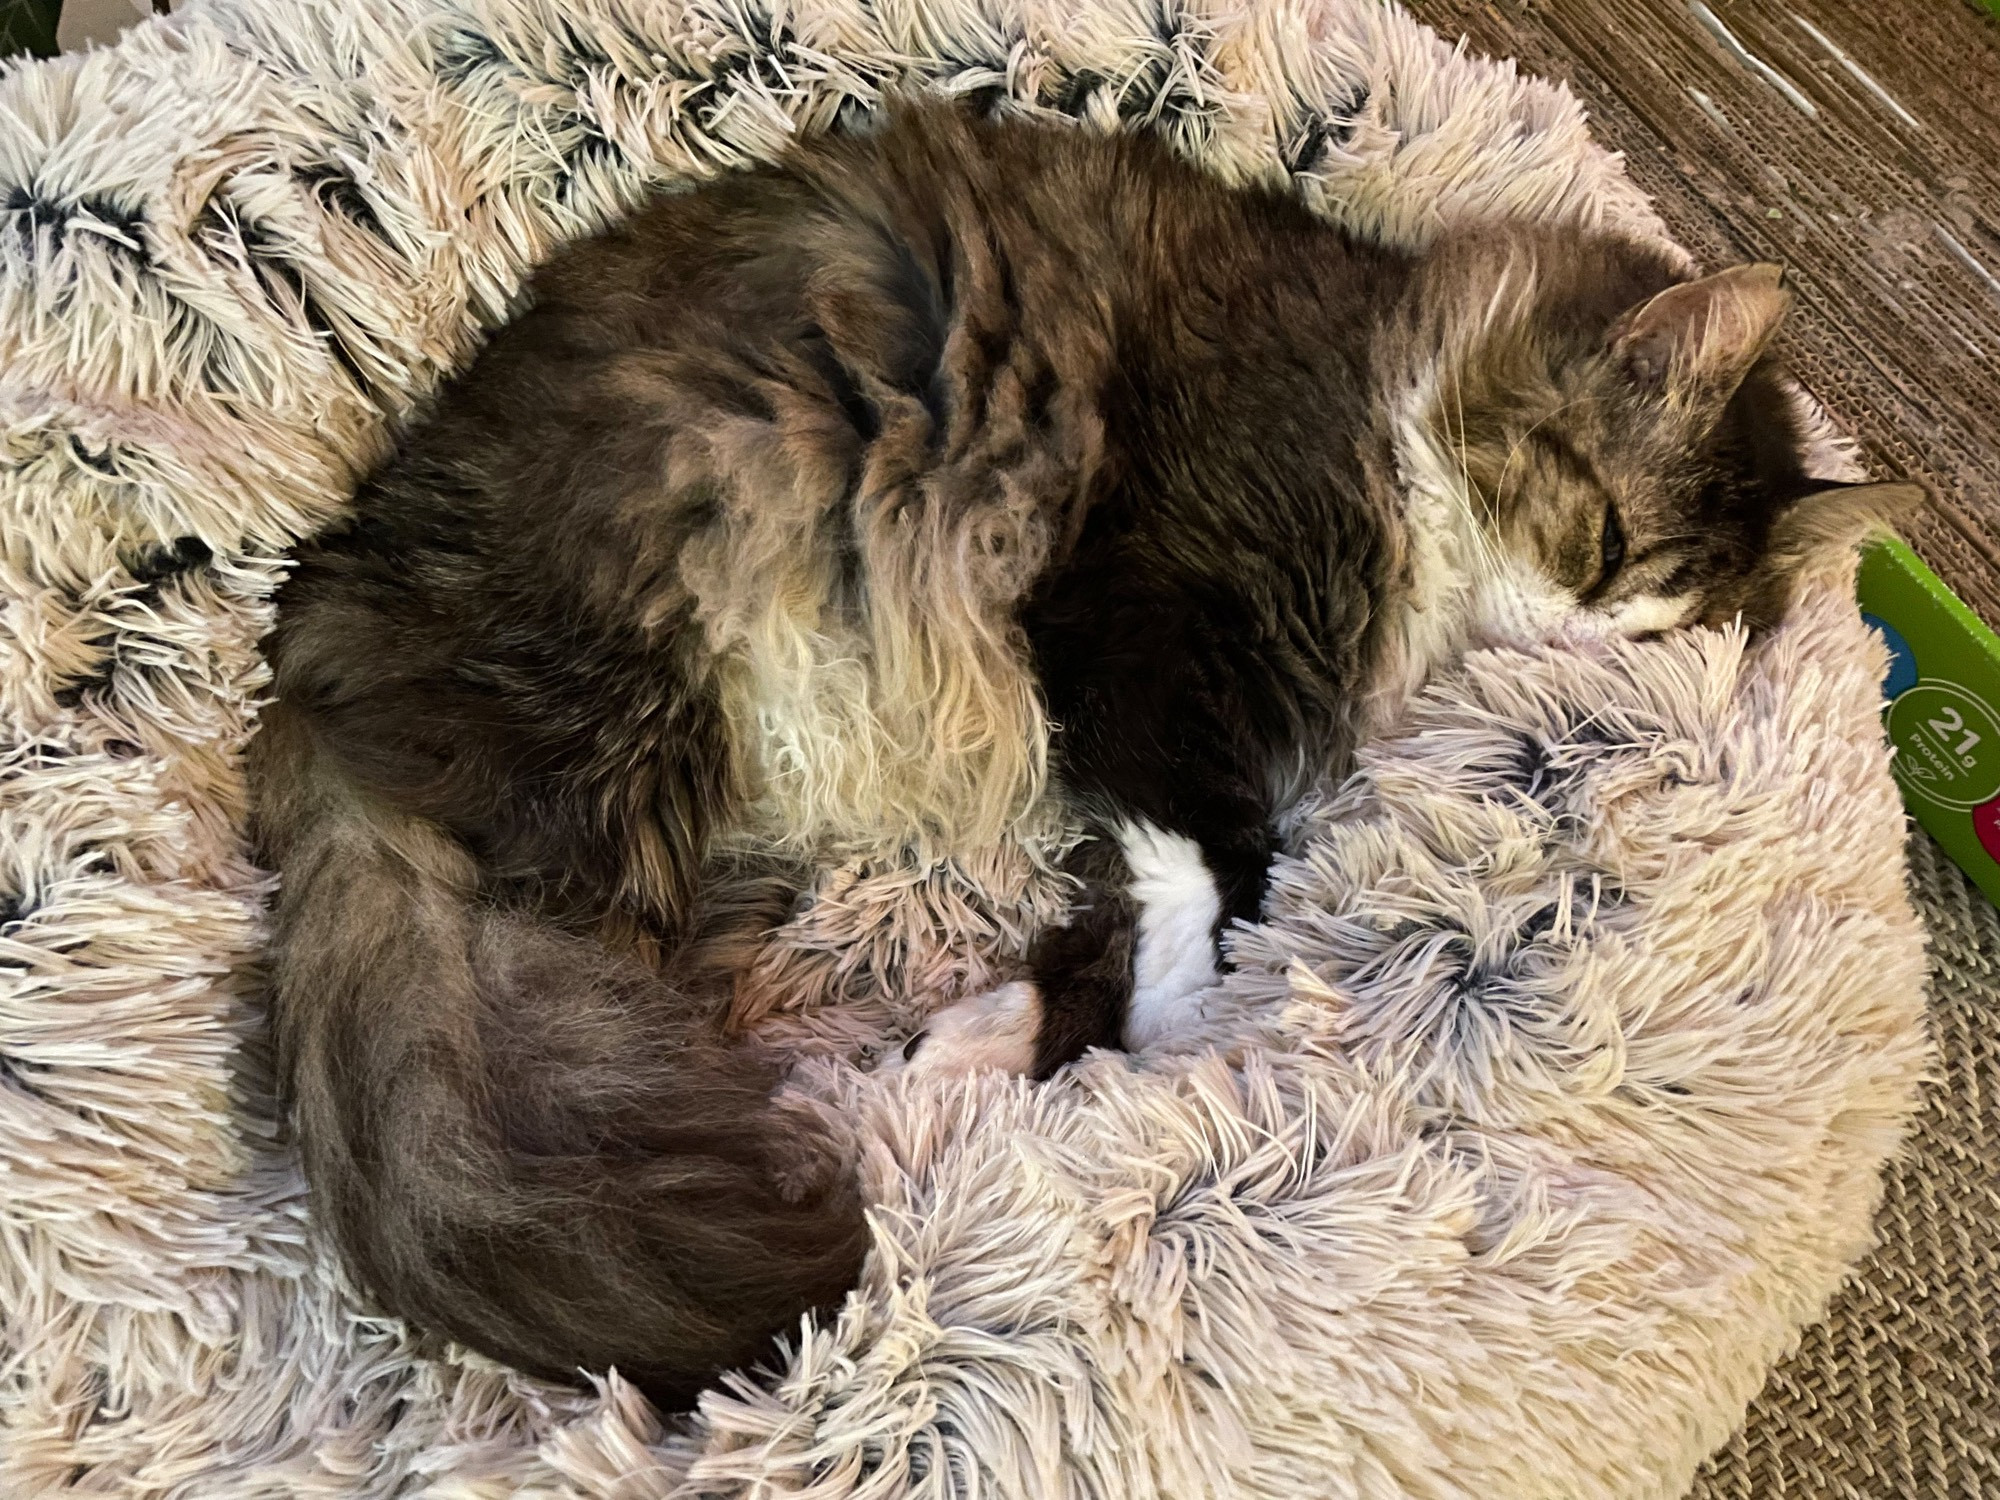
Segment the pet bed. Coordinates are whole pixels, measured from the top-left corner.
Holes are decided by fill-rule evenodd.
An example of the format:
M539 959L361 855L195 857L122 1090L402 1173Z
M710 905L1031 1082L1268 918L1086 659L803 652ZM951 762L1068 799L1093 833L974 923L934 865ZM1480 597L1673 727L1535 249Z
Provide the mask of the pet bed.
M1668 1496L1679 1493L1870 1241L1870 1218L1925 1067L1921 935L1904 891L1903 821L1876 722L1882 660L1834 567L1768 641L1705 632L1648 644L1480 655L1436 687L1406 731L1316 801L1202 1033L1146 1057L1096 1056L1052 1084L871 1078L852 1059L1004 970L1063 900L1016 847L933 868L839 868L755 959L783 1001L757 1023L798 1050L792 1098L851 1127L873 1210L875 1252L845 1309L669 1423L616 1380L582 1394L518 1377L370 1314L318 1243L271 1095L256 968L267 879L247 858L238 758L267 680L255 648L287 545L329 518L421 394L507 312L528 265L656 188L770 157L794 131L834 128L896 85L985 92L1101 128L1155 129L1224 178L1287 183L1329 218L1398 242L1496 213L1662 232L1565 93L1453 50L1395 9L1359 0L1214 5L1165 0L197 0L107 52L20 67L0 79L0 714L0 965L0 1310L6 1348L0 1490L167 1496L503 1495ZM1850 473L1840 444L1820 439L1821 470Z

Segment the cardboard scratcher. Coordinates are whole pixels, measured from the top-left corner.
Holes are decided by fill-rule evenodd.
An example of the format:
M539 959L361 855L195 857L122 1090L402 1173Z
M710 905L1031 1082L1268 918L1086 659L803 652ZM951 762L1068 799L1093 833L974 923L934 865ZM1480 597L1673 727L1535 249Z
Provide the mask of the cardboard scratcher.
M1200 1035L1154 1057L1097 1056L1053 1084L879 1082L845 1058L1001 969L1059 903L1018 848L975 852L939 869L836 869L759 960L788 998L765 1022L802 1055L793 1090L853 1120L877 1246L847 1307L668 1426L619 1383L577 1395L417 1341L346 1288L320 1245L270 1101L256 968L265 877L246 860L237 759L267 679L255 651L286 546L333 516L398 419L504 315L528 265L662 185L768 158L794 131L836 128L893 82L987 91L1103 129L1154 129L1226 179L1276 181L1357 232L1413 243L1447 222L1503 213L1659 235L1658 223L1560 91L1458 53L1396 11L1352 0L1260 5L644 4L607 0L198 0L105 53L22 67L0 78L0 714L0 877L10 900L0 934L0 1311L7 1353L0 1491L31 1496L72 1481L138 1495L506 1494L1664 1496L1678 1492L1867 1242L1880 1165L1900 1139L1924 1062L1921 936L1903 891L1902 816L1877 717L1884 659L1836 569L1768 642L1710 632L1642 646L1474 657L1344 789L1328 789Z

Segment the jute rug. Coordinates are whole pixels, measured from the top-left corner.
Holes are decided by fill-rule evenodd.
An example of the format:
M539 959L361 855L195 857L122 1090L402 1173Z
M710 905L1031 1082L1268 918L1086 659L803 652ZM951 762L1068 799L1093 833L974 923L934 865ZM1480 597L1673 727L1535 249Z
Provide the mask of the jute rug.
M798 1051L791 1101L847 1122L874 1211L876 1251L846 1307L670 1425L615 1379L583 1394L518 1378L375 1316L322 1252L270 1092L256 964L266 877L247 860L237 762L266 679L255 649L286 546L330 516L423 392L507 312L527 266L647 190L770 156L795 130L837 128L889 86L919 82L1109 128L1153 129L1225 179L1278 182L1358 232L1415 243L1451 220L1508 212L1657 236L1660 226L1561 92L1458 54L1395 10L1360 0L1251 4L925 0L202 0L103 53L0 76L0 918L0 1494L397 1495L1670 1497L1681 1492L1869 1244L1882 1167L1904 1136L1925 1068L1921 936L1906 894L1901 811L1876 722L1881 649L1860 627L1837 559L1784 628L1753 647L1734 633L1474 656L1302 824L1263 925L1240 934L1205 1031L1147 1057L1098 1056L1051 1085L873 1078L864 1063L936 1004L1001 977L1064 897L1017 842L926 868L838 868L754 959L789 1000L765 1021ZM1847 472L1841 445L1821 436L1822 471Z

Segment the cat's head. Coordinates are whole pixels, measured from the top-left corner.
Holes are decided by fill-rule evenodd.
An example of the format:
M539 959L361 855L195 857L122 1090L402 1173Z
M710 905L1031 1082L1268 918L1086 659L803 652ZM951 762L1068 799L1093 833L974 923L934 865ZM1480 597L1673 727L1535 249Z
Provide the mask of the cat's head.
M1800 415L1768 348L1793 299L1778 266L1749 264L1681 282L1655 252L1615 239L1522 233L1474 237L1442 249L1428 317L1437 362L1412 388L1398 443L1417 553L1429 528L1436 563L1456 579L1458 627L1468 639L1523 639L1563 625L1638 636L1689 624L1771 624L1784 612L1800 569L1891 519L1920 492L1907 485L1840 486L1807 477ZM1415 557L1413 584L1423 593L1422 556Z

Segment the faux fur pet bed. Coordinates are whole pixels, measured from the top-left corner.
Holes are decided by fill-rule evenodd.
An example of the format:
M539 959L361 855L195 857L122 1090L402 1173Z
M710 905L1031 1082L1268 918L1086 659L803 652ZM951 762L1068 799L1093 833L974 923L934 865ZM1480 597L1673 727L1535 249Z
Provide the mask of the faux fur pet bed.
M732 168L914 80L1080 115L1090 128L1155 128L1225 177L1289 180L1321 212L1406 242L1473 215L1660 228L1562 92L1456 53L1395 10L1360 0L1225 5L1154 0L197 0L106 53L17 68L0 80L0 715L0 887L0 1303L5 1343L0 1492L144 1495L563 1494L1590 1497L1675 1495L1867 1241L1879 1166L1898 1141L1923 1065L1920 934L1903 893L1902 818L1876 723L1881 658L1832 575L1768 643L1702 633L1651 645L1477 657L1309 818L1262 927L1241 935L1207 1033L1146 1057L1098 1056L1052 1084L871 1079L848 1061L943 999L992 981L1063 899L1014 848L941 869L838 870L758 958L788 1002L760 1023L799 1046L798 1103L851 1122L874 1209L877 1250L841 1315L669 1428L619 1383L579 1396L419 1343L351 1295L320 1248L268 1094L255 969L266 880L246 859L237 760L265 680L255 649L285 546L333 514L395 420L505 312L527 265L655 185Z

